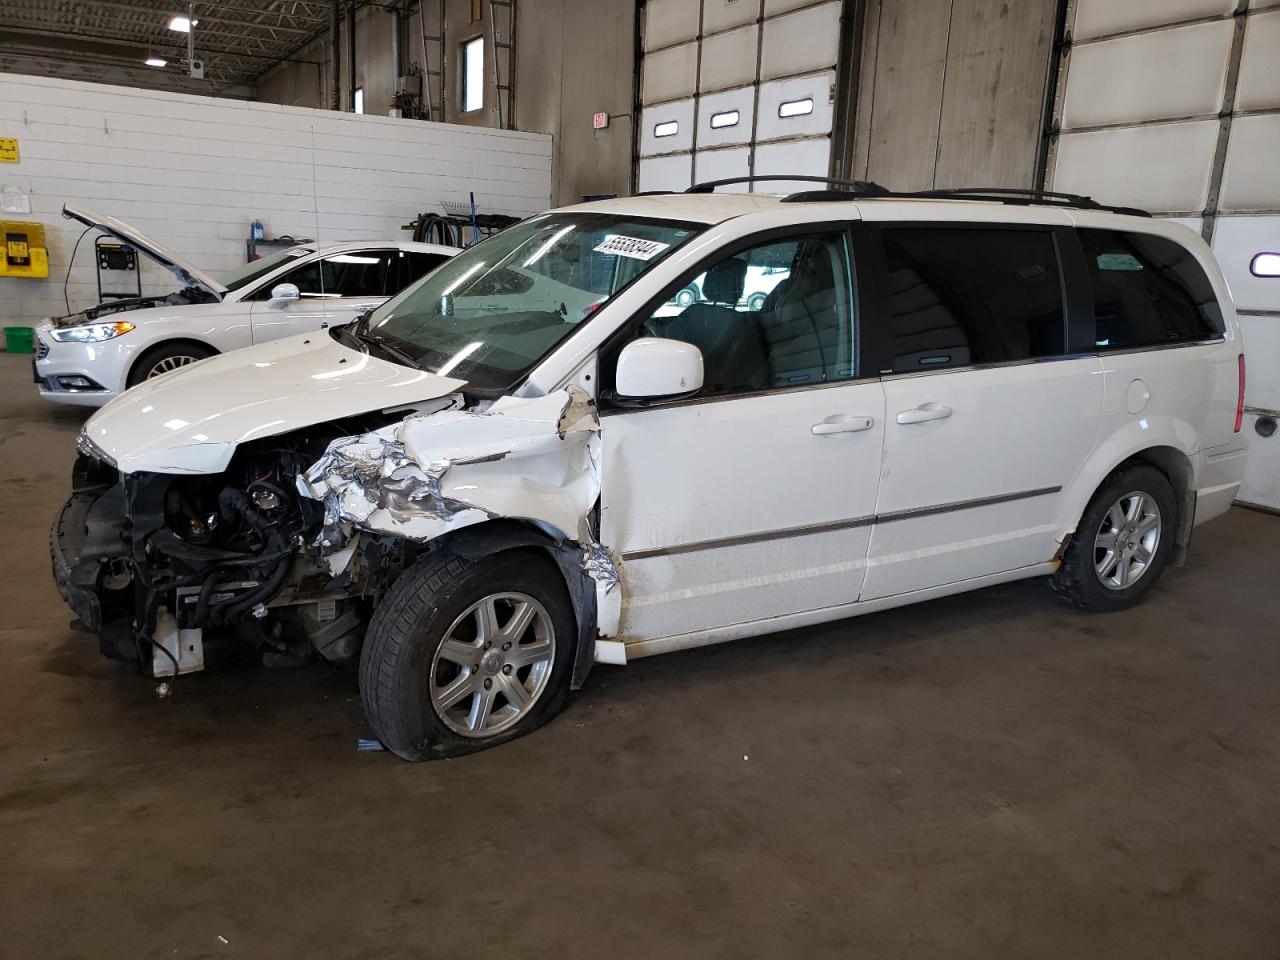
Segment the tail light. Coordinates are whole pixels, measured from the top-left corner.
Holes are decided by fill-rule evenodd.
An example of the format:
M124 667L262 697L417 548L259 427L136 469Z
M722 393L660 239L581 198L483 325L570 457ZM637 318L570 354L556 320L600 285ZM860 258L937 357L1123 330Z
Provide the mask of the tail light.
M1245 402L1246 370L1245 356L1242 352L1238 357L1238 396L1234 430L1237 434L1241 430L1244 412Z

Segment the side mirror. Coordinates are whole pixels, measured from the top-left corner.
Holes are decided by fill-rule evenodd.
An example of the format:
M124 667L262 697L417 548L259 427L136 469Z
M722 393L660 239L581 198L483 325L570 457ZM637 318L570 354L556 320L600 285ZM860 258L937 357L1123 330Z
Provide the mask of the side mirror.
M300 300L300 292L297 286L291 283L280 283L271 290L271 296L269 304L278 307L280 307L287 303Z
M700 350L691 344L677 340L661 338L640 338L628 344L621 352L618 358L615 379L615 391L620 398L649 398L670 397L691 393L701 388L704 376L703 360Z

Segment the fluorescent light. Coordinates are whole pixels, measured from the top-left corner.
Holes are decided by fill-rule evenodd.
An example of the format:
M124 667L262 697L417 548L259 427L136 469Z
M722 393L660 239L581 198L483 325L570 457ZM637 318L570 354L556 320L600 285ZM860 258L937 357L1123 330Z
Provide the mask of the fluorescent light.
M166 59L156 56L149 56L145 61L146 66L157 67L163 68L168 64Z
M531 266L547 253L547 251L566 235L576 228L572 225L560 230L553 234L532 256L525 260L522 266L526 268Z
M472 342L467 345L454 354L447 362L436 371L436 375L441 377L446 376L453 371L456 366L466 359L477 350L483 346L483 342Z
M189 33L193 24L198 25L198 19L193 21L182 15L175 15L169 20L168 29L176 32L185 33Z
M361 256L353 254L338 254L327 258L329 262L352 264L377 264L379 259L375 256Z

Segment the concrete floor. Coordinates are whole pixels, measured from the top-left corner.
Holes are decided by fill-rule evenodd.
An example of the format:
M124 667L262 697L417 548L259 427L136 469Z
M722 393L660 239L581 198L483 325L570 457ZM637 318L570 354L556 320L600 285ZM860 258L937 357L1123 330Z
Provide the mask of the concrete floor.
M46 528L66 490L79 414L39 403L22 358L0 354L0 528L5 530L0 598L0 958L263 956L267 958L588 957L972 957L1275 958L1280 952L1280 618L1275 589L1280 563L1280 519L1238 510L1199 532L1189 566L1170 573L1140 609L1105 617L1075 613L1056 602L1042 583L1024 583L839 624L596 671L565 715L532 737L465 760L417 765L354 749L363 729L354 674L322 666L274 673L236 662L178 682L173 698L158 702L148 681L124 674L72 631L47 569Z

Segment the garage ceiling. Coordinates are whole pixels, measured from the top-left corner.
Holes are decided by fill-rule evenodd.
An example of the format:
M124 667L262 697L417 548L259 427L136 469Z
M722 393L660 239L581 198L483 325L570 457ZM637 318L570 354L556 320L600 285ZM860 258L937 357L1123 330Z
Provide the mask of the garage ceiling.
M205 63L205 81L189 79L185 66L187 35L167 28L172 15L186 15L186 0L5 0L0 5L0 70L121 83L192 93L220 93L252 81L275 63L296 58L297 51L328 29L331 3L320 0L225 0L196 3L196 57ZM168 60L164 68L147 67L142 62L151 54Z

